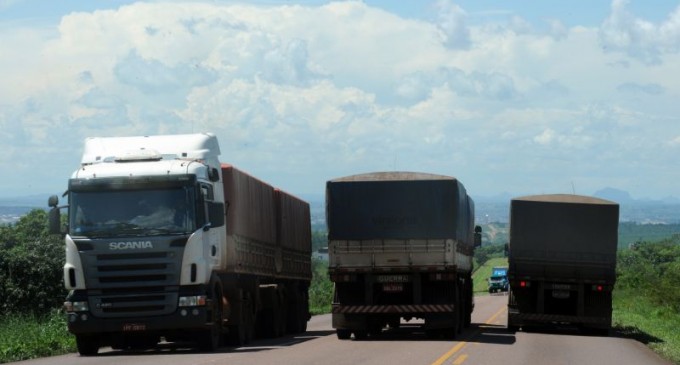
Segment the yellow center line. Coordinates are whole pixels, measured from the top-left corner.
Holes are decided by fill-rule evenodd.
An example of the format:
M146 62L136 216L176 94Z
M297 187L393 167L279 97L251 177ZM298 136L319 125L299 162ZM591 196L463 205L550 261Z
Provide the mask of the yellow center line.
M491 324L496 318L497 317L506 310L506 306L504 306L500 308L490 319L485 322L485 324Z
M467 354L463 354L457 358L453 363L453 365L460 365L467 359L468 355Z
M467 344L469 339L475 336L479 333L479 330L476 330L465 339L457 344L446 353L430 365L441 365ZM496 313L487 320L484 324L490 324L502 313L506 310L506 306L502 306ZM455 361L457 365L462 363L467 357L467 355L461 355L461 357Z

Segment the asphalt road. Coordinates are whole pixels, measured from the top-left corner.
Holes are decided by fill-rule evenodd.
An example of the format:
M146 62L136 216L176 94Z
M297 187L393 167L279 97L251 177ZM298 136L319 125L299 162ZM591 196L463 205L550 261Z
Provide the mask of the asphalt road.
M507 364L669 364L639 342L615 335L608 337L584 336L574 329L566 328L527 333L521 331L513 334L505 329L507 295L477 297L472 326L455 340L429 340L418 327L405 323L397 330L383 332L380 336L362 341L338 340L331 326L330 315L314 316L308 326L308 332L299 336L289 336L273 340L257 340L247 347L232 348L226 347L215 353L203 353L188 349L164 346L156 350L133 352L114 351L110 349L102 349L97 357L80 357L77 353L22 362L23 365L76 365L80 364L117 365L123 362L127 365L178 365L182 364L201 365L224 364L234 365L267 364L380 365L422 364L429 365L454 364Z

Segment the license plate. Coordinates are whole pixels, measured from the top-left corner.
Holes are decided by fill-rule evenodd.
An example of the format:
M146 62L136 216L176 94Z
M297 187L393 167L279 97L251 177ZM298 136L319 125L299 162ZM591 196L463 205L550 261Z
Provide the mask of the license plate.
M383 284L383 291L386 292L399 292L403 291L403 284L401 283L387 283Z
M138 324L128 323L123 325L122 331L124 332L128 332L145 331L146 329L146 324Z
M558 299L566 299L570 297L570 293L569 291L559 290L553 290L552 293L552 297Z
M402 283L409 282L409 276L407 275L379 275L376 280L380 283Z
M571 290L571 285L569 284L552 284L552 289L555 290L560 290L567 291Z

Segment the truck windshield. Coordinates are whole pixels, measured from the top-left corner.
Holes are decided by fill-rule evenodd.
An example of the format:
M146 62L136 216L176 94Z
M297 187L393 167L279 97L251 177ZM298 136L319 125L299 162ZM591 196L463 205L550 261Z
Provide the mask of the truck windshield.
M103 191L71 192L69 212L70 230L73 236L101 237L145 236L152 235L185 234L195 231L195 216L193 208L193 194L190 188L179 188L152 190L125 190Z

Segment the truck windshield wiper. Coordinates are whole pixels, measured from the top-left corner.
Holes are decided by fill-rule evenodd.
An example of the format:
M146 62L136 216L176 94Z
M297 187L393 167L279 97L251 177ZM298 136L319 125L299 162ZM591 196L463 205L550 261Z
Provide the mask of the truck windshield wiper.
M116 232L109 229L92 229L94 230L89 230L81 232L80 231L77 235L79 236L96 238L101 237L108 237L115 236Z
M150 228L145 230L145 234L150 235L174 235L185 234L185 232L171 229L163 228Z

